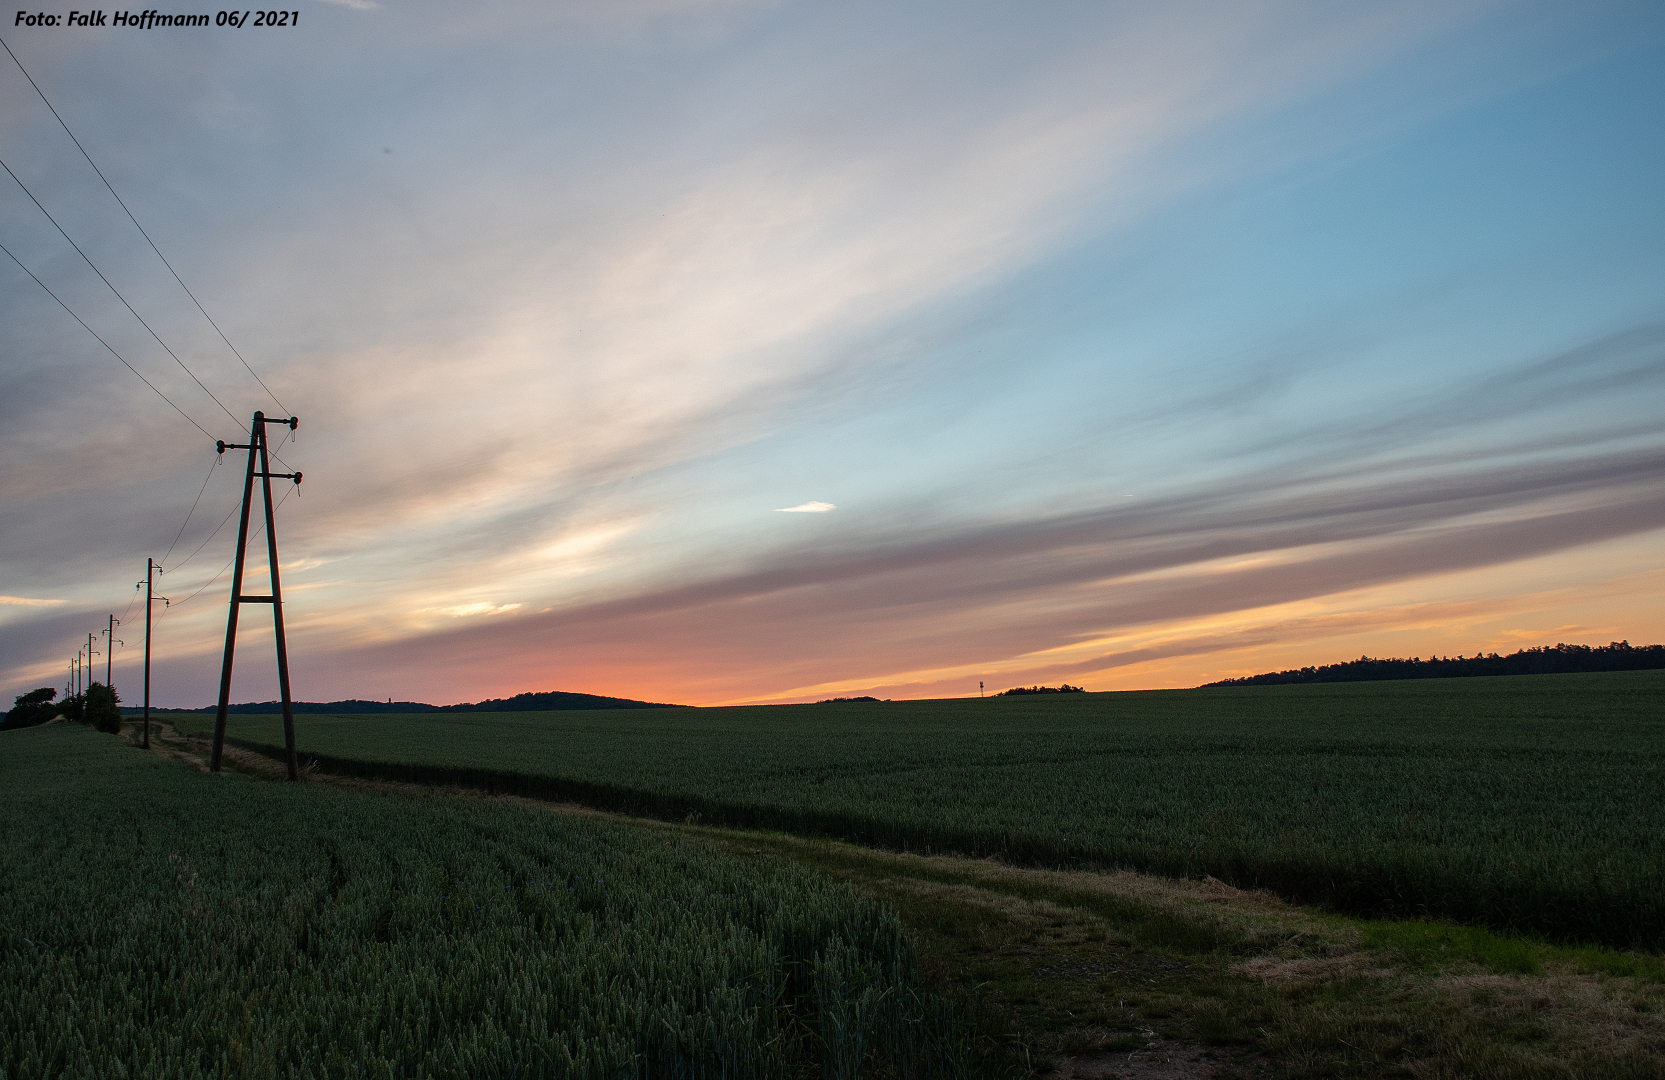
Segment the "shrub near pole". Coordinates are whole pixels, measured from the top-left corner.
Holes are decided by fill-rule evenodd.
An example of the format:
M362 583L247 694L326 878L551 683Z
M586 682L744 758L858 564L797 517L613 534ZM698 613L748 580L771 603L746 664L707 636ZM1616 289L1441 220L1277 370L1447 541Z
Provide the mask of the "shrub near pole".
M121 719L118 704L120 699L113 687L95 682L87 687L84 719L99 731L114 734L120 733Z

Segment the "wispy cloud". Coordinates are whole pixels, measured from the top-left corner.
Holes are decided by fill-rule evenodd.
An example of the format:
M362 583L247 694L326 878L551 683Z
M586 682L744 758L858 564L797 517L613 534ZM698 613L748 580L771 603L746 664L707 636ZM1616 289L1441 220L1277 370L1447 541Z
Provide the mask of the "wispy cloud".
M783 508L778 508L773 512L802 513L825 513L837 508L835 504L819 501L811 501L794 506Z
M469 617L479 615L494 615L503 614L514 611L522 607L522 603L496 604L489 602L476 602L468 604L432 609L449 616L456 617Z
M756 694L734 693L747 680L773 682L779 697L812 696L863 686L927 692L952 672L1001 671L1034 679L1096 673L1161 660L1466 618L1516 607L1503 600L1412 603L1318 615L1289 614L1292 605L1521 562L1665 529L1665 446L1613 447L1593 431L1576 458L1523 459L1507 446L1432 466L1416 457L1314 460L1233 476L1183 492L1022 521L898 530L778 553L738 573L670 584L622 598L524 618L503 632L537 637L557 656L576 648L587 670L609 671L602 658L634 654L636 676L695 700L753 700ZM417 653L476 665L498 647L495 637L447 634L409 644ZM747 656L746 676L711 675L731 654ZM1280 611L1273 619L1244 613Z

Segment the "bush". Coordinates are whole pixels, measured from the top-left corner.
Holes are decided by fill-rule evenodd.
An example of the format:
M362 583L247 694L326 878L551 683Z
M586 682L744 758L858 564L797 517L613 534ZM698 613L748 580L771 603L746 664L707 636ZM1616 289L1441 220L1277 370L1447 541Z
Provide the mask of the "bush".
M115 734L121 731L121 718L118 706L121 699L112 686L107 686L94 682L87 687L84 720L99 731Z

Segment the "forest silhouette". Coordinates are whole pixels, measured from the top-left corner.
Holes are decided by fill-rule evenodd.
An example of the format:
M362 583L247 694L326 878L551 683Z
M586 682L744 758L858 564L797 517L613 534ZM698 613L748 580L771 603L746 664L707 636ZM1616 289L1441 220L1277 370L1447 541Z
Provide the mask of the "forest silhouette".
M1626 640L1602 646L1560 644L1523 649L1509 655L1478 654L1474 656L1378 659L1364 656L1354 661L1273 672L1207 683L1206 687L1392 680L1642 670L1665 668L1665 645L1631 646Z

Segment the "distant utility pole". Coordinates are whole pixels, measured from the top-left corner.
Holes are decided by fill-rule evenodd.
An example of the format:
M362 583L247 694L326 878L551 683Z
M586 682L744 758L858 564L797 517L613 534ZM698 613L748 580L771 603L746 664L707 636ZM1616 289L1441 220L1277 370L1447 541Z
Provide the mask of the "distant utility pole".
M283 618L273 505L270 478L291 479L297 486L302 480L302 473L278 474L270 473L266 424L282 424L293 430L298 426L298 418L267 418L262 411L253 413L249 444L216 443L221 454L227 449L245 449L249 451L230 599L227 631L211 761L211 771L220 771L228 712L236 633L241 603L270 603L273 609L278 672L287 758L288 780L299 781L299 775ZM270 596L243 595L241 591L254 478L261 477L269 562Z
M117 642L113 637L113 629L120 624L120 620L110 613L108 628L102 633L107 637L106 664L106 686L111 686L111 669L114 647Z
M143 735L142 748L149 750L150 687L152 619L153 585L154 575L162 572L152 558L147 558L147 576L143 584L146 591L144 665L144 692ZM167 598L163 597L165 605L169 603Z
M979 695L981 699L984 695L984 682L980 680L979 683Z
M89 633L88 638L87 653L88 657L87 668L87 680L90 685L90 675L92 658L96 653L93 647L94 640L97 635L94 633Z

